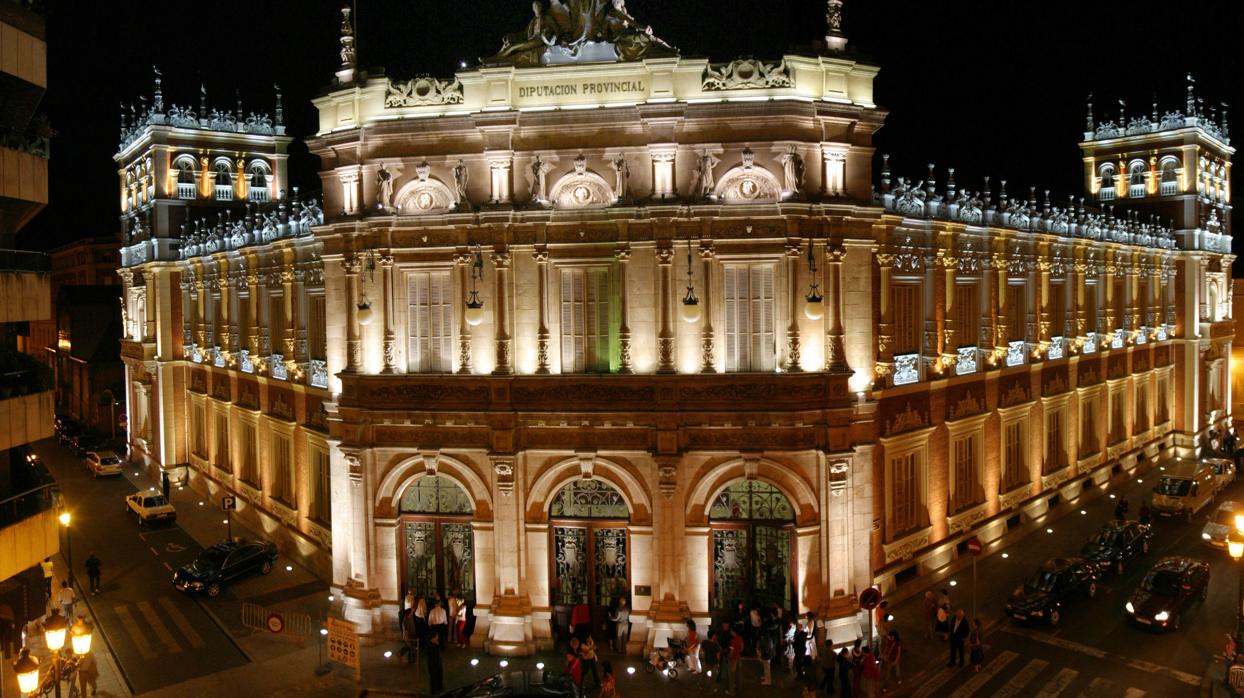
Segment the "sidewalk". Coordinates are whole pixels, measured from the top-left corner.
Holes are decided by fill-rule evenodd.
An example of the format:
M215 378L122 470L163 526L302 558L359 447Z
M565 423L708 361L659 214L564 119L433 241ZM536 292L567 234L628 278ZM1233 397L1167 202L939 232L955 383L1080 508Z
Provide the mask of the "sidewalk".
M98 674L96 683L98 694L101 698L118 698L133 695L109 648L107 639L90 608L89 593L85 595L78 579L74 589L79 599L74 608L74 616L84 616L93 628L91 654L94 658ZM32 656L39 660L41 680L52 667L51 653L47 648L39 625L36 621L28 627L25 640ZM0 662L0 696L19 696L16 678L9 661ZM53 558L54 573L52 585L54 592L60 588L61 581L65 579L68 571L62 556L57 556ZM49 604L55 605L55 595Z
M994 543L986 545L985 553L977 560L976 616L982 620L985 645L989 644L990 631L1007 620L1004 611L1011 590L1046 559L1074 555L1082 544L1107 521L1113 518L1114 496L1128 498L1134 512L1145 499L1153 481L1141 484L1160 463L1149 460L1130 473L1114 477L1112 486L1106 493L1094 487L1074 501L1066 501L1041 519L1013 530ZM889 610L895 619L890 627L897 629L903 642L903 685L887 695L902 695L915 689L925 679L943 667L949 658L949 646L939 638L928 639L924 618L924 591L932 591L935 596L944 588L948 590L954 610L962 606L971 618L973 601L971 556L965 554L946 569L928 577L925 588L898 602L890 604Z

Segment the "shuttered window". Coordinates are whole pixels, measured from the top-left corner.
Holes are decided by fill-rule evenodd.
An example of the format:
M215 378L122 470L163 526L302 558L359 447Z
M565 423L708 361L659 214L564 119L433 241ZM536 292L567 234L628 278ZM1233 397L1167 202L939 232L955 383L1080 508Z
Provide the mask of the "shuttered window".
M1066 457L1062 434L1063 420L1063 413L1060 409L1047 413L1046 419L1046 451L1045 470L1046 474L1059 470L1066 464Z
M1026 340L1026 326L1025 287L1021 285L1007 285L1006 290L1006 305L1005 314L1009 341Z
M1141 382L1136 384L1135 405L1134 430L1137 432L1142 432L1148 429L1148 383Z
M1065 326L1067 322L1065 288L1064 284L1051 284L1049 301L1048 314L1050 325L1050 336L1065 336Z
M228 414L223 412L216 412L216 442L215 465L220 468L226 471L230 471L230 448L228 418Z
M205 408L201 405L193 405L193 424L192 428L193 436L193 449L194 455L203 458L207 458L207 432L205 412Z
M325 297L322 293L308 296L309 313L308 324L308 349L310 353L310 358L322 360L326 359L326 304Z
M610 281L608 268L572 268L560 270L561 364L563 373L605 372L610 371L610 334L609 309Z
M250 485L257 485L257 479L255 475L256 445L256 428L255 424L243 421L240 425L241 436L240 441L240 468L239 477Z
M452 289L449 270L412 273L408 275L408 352L407 357L408 373L448 373L452 371L453 344L453 324Z
M1113 444L1122 440L1126 434L1126 426L1124 420L1125 413L1123 395L1122 391L1116 391L1111 394L1110 443Z
M250 315L249 295L236 294L236 312L234 316L237 320L238 334L237 342L239 347L249 350L249 337L252 331L252 319Z
M1086 322L1085 327L1085 332L1098 332L1097 287L1095 284L1086 284L1084 291L1084 306L1083 310Z
M1107 329L1111 330L1124 327L1125 287L1123 278L1115 278L1113 282L1111 305L1114 317L1114 327Z
M894 340L893 353L898 355L920 353L921 349L920 339L923 322L920 299L920 286L908 284L893 284L891 288L891 314Z
M978 301L977 286L973 284L962 284L955 287L954 308L954 317L957 327L955 342L957 346L977 346L980 311Z
M915 529L922 524L918 516L919 498L917 477L919 468L918 454L914 452L891 458L891 469L893 485L892 504L892 522L893 528L891 538Z
M329 456L323 448L314 444L307 444L310 456L311 474L313 485L313 498L310 509L312 517L324 524L331 524L331 494Z
M282 296L278 294L269 294L268 301L269 313L268 313L270 344L271 354L283 354L286 320L284 316L284 305Z
M969 435L955 440L953 446L953 465L954 485L951 502L952 511L958 511L976 503L978 491L976 462L977 454L977 435Z
M1085 400L1081 402L1080 454L1084 456L1098 451L1096 431L1096 398Z
M776 353L774 279L775 268L773 264L733 264L724 266L724 297L726 370L730 372L749 372L772 371L776 364Z
M1168 421L1168 383L1166 377L1158 377L1156 389L1155 414L1155 424L1162 424Z
M289 437L281 434L271 433L272 451L272 474L273 478L270 484L271 496L290 504L294 503L294 487L291 472L291 450Z
M1004 484L1003 491L1007 491L1025 483L1029 479L1024 456L1024 424L1021 419L1007 424L1004 428Z

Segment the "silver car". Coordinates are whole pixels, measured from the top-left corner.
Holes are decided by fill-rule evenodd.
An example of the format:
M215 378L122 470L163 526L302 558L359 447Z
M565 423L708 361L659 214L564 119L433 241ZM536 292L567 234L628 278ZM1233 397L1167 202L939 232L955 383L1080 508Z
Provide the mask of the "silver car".
M1219 549L1226 549L1228 536L1235 525L1235 517L1244 513L1244 503L1239 503L1232 501L1225 501L1220 504L1208 518L1201 535L1202 541L1206 544Z

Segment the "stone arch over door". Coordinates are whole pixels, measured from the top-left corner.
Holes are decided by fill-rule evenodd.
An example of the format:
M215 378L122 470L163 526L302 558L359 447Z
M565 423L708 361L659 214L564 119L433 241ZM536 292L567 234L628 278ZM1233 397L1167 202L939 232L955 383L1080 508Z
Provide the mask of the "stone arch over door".
M568 458L548 467L534 480L529 488L525 509L527 522L547 522L549 518L549 508L554 496L569 483L577 479L583 479L582 462L579 458ZM652 515L652 505L645 484L630 470L612 461L598 457L593 459L592 478L603 480L613 486L627 503L631 524L650 524Z
M741 457L723 463L705 466L688 493L685 513L687 526L702 526L708 522L710 509L714 500L733 482L742 479L756 479L768 482L782 492L790 502L794 510L796 525L803 527L819 524L819 500L815 488L798 474L794 468L766 458L753 461L755 465L754 476L749 477L749 462Z
M398 514L401 496L415 481L432 473L428 466L428 458L432 458L435 473L447 476L465 490L474 501L474 520L479 521L492 521L494 511L488 483L467 462L442 454L431 455L415 454L403 458L389 468L382 477L376 489L375 503L376 517L390 517Z

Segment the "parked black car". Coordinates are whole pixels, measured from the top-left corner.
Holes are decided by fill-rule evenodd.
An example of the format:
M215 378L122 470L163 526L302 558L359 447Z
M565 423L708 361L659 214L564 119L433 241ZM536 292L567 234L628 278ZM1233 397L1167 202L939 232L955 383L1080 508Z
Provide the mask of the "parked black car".
M1110 570L1122 575L1126 563L1147 552L1152 534L1150 525L1137 522L1111 520L1082 547L1080 556L1093 566L1098 574L1104 574Z
M1124 606L1130 619L1142 625L1174 630L1180 627L1182 616L1193 604L1202 602L1207 598L1210 568L1207 562L1186 556L1170 556L1160 560L1145 577Z
M56 429L59 443L66 446L70 445L73 439L82 433L84 428L82 424L70 418L59 421Z
M89 431L85 431L72 438L70 445L71 448L78 457L85 457L89 452L104 450L107 443L107 438L105 435Z
M550 671L512 671L494 675L466 686L446 691L440 694L440 698L556 698L561 697L572 698L577 694L568 675Z
M1054 558L1046 561L1029 580L1014 590L1006 606L1006 613L1017 620L1044 619L1054 626L1060 622L1065 605L1080 592L1091 598L1096 595L1098 575L1093 565L1080 558Z
M176 588L182 591L205 591L211 597L218 596L225 582L256 571L265 575L270 573L277 556L276 545L266 541L243 539L214 545L202 551L194 562L179 569L172 577Z

